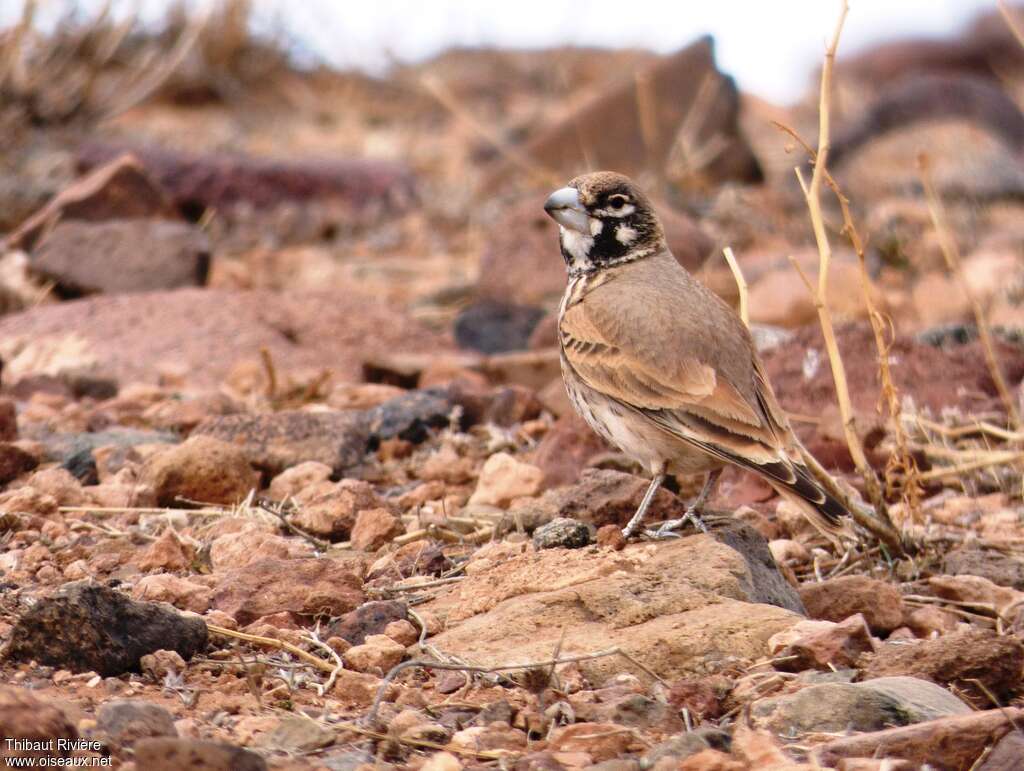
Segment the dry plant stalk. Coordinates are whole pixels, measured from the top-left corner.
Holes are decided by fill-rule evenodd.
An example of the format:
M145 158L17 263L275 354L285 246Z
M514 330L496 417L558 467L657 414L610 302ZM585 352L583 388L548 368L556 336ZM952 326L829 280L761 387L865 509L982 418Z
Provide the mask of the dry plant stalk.
M1005 22L1020 45L1024 48L1024 34L1017 22L1013 17L1012 13L1004 0L997 0L997 6Z
M736 282L739 295L739 314L745 326L749 327L748 292L748 286L735 256L731 247L724 247L723 253Z
M917 157L922 184L927 198L929 212L949 272L953 275L970 304L976 323L986 362L997 390L1014 428L1020 427L1020 416L996 354L990 329L984 309L966 279L956 242L947 223L943 204L935 189L931 176L930 163L928 157L923 153Z
M827 302L828 278L832 252L826 231L820 202L821 186L827 175L826 167L830 140L830 108L832 75L838 42L849 9L848 2L842 0L840 16L826 52L822 71L819 106L819 134L813 174L809 186L798 168L796 174L808 207L819 255L818 287L813 286L804 274L800 272L812 296L818 315L832 372L846 440L853 460L863 479L868 496L875 508L875 516L855 505L808 452L803 451L805 460L823 484L847 506L856 521L898 553L906 553L906 547L889 518L880 482L867 460L856 430L856 424L844 365L839 351L831 315Z

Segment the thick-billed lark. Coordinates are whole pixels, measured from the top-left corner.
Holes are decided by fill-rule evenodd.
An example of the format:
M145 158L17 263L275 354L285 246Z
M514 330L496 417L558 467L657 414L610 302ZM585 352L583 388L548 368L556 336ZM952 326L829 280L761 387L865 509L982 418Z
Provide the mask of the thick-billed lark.
M723 467L730 463L758 473L782 495L796 503L812 523L831 539L839 532L846 509L813 478L801 459L799 443L774 395L745 324L729 306L681 267L668 249L662 227L647 197L626 177L609 171L579 176L547 199L544 210L559 223L561 252L568 269L568 283L559 311L559 336L564 382L574 407L595 431L641 464L654 477L637 510L623 531L627 538L637 530L666 474L707 472L706 484L683 518L672 520L650 535L666 535L689 519L706 531L698 515Z

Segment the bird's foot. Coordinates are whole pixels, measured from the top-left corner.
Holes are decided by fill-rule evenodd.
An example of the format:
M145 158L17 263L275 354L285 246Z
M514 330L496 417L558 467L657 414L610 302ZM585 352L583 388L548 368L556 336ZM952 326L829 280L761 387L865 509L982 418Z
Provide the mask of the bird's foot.
M709 530L698 514L698 510L694 507L690 507L681 518L667 521L663 523L655 530L648 530L644 531L644 535L654 540L662 540L681 537L677 531L683 527L689 522L698 530L706 534Z

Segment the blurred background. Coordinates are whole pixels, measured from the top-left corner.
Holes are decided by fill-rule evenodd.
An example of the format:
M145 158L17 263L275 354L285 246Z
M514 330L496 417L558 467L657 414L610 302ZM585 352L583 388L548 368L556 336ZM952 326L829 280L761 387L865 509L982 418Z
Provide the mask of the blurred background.
M178 311L152 326L165 345L146 339L128 319L159 313L168 303L137 294L199 287L218 292L328 292L342 305L366 297L452 349L484 355L553 345L553 312L565 281L553 227L539 207L547 193L581 171L608 167L637 177L657 202L677 258L732 303L738 295L721 248L733 247L750 285L752 321L783 331L799 329L815 319L813 304L789 258L814 273L817 255L794 167L808 168L808 150L817 143L817 94L821 58L838 16L839 4L805 0L768 4L723 1L712 8L636 0L625 10L612 2L527 1L506 5L450 0L428 6L395 0L364 5L243 0L186 3L25 0L0 7L0 306L0 348L9 380L62 368L24 342L62 324L101 324L87 361L119 379L154 379L153 358L209 383L221 382L254 347L225 350L191 332ZM947 269L922 191L918 157L924 152L975 293L997 326L1020 326L1024 116L1020 110L1024 49L993 3L979 0L854 1L842 36L834 86L831 169L852 206L878 306L904 335L973 319L970 303ZM330 349L331 334L308 335L279 353L284 368L331 366L344 375L397 345L359 330L358 313L350 313L351 336L366 350ZM839 210L831 194L826 209L836 252L830 302L841 321L865 318L857 257L843 234ZM189 312L212 295L168 295ZM60 321L47 308L78 300ZM117 296L117 306L89 301ZM1006 9L1024 24L1022 8Z

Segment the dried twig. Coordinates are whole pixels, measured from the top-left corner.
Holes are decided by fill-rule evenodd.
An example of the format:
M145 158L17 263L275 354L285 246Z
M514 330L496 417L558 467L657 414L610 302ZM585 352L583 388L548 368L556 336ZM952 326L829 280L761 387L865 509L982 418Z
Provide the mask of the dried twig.
M736 282L739 295L739 314L744 324L749 327L748 294L748 287L741 269L731 247L724 247L723 253Z
M997 6L1005 22L1020 45L1024 48L1024 33L1017 22L1014 18L1010 9L1004 0L997 0Z
M511 664L486 667L463 664L455 664L423 660L412 660L400 663L389 671L382 681L369 711L363 720L363 723L372 725L375 721L387 686L404 670L415 667L486 674L498 673L508 671L527 670L616 656L620 656L660 683L665 684L664 680L651 670L620 648L616 647L601 652L575 655L522 664Z
M289 652L318 669L333 675L336 669L335 665L308 652L290 643L272 638L249 634L213 625L207 624L208 631L222 636L241 640L259 645Z
M939 244L949 271L954 276L972 308L987 365L997 390L1013 426L1017 428L1021 425L1019 413L997 357L990 329L985 312L977 296L966 279L956 242L946 222L945 209L932 181L929 158L923 153L917 158L922 183L927 199L930 216L939 240Z

